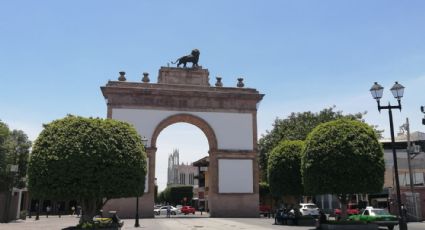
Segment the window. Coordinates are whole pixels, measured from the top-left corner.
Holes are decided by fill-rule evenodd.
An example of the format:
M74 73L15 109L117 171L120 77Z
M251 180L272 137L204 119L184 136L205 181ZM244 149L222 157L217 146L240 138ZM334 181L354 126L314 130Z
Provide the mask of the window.
M189 183L190 185L194 185L194 173L190 173L189 176Z
M184 173L180 173L180 184L185 184L186 180L185 182L185 174Z
M414 173L414 185L422 185L423 187L424 183L424 174L421 172L418 172Z

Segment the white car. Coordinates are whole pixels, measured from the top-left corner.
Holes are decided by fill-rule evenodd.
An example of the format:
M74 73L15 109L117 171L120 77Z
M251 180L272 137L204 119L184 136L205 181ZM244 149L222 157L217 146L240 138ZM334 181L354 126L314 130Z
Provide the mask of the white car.
M157 215L166 215L167 213L167 206L162 206L159 208L154 209L154 214ZM179 211L178 209L172 206L170 206L171 215L175 215L180 212Z
M299 208L300 213L304 216L308 215L315 216L319 216L319 208L313 203L300 203L300 210Z

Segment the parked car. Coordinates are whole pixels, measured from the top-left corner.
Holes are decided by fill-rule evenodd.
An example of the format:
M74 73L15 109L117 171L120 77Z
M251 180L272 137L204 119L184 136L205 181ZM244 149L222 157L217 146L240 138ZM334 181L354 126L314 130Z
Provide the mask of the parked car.
M301 215L306 216L319 216L319 208L315 205L317 204L311 203L299 203L300 207L299 212L300 210Z
M161 206L160 208L154 209L154 214L157 215L166 215L167 213L167 206ZM170 212L171 210L170 214L173 215L177 215L175 214L179 213L178 209L173 206L170 206Z
M347 214L348 216L353 215L358 215L360 212L358 208L357 204L351 204L351 203L347 205ZM334 209L334 213L337 218L339 218L341 214L341 209Z
M369 223L374 223L379 225L380 226L384 226L388 227L389 230L393 230L394 226L398 224L398 220L397 216L389 214L387 210L370 207L367 207L361 214L357 215L353 215L348 217L349 220L353 220L362 221Z
M259 205L259 211L260 215L264 215L262 216L266 217L270 216L271 211L271 207L268 205Z
M183 206L180 211L182 211L180 212L186 215L191 213L194 214L195 214L195 208L194 208L191 206Z

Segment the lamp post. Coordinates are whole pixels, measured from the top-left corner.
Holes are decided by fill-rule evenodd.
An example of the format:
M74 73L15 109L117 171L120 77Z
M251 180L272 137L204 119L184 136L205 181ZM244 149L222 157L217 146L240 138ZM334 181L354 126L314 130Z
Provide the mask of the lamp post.
M394 165L395 177L396 186L397 202L399 217L400 215L399 222L399 230L407 230L407 225L405 221L405 218L402 211L401 202L400 189L399 182L398 169L396 151L395 146L394 129L393 124L392 109L399 109L401 112L401 99L403 96L404 90L404 86L403 86L397 82L395 82L394 86L390 89L393 95L398 101L398 105L392 106L389 102L387 106L380 106L380 99L382 98L383 90L384 88L376 82L375 82L370 91L373 97L377 102L379 113L383 109L387 109L389 112L390 131L391 137L391 144L392 148Z
M420 108L422 113L424 113L425 115L425 106L421 106ZM425 116L422 120L422 124L425 125Z
M136 227L140 227L139 220L139 190L137 190L138 192L136 199L136 209L135 224L134 226ZM145 149L146 149L148 140L144 135L142 138L142 143Z

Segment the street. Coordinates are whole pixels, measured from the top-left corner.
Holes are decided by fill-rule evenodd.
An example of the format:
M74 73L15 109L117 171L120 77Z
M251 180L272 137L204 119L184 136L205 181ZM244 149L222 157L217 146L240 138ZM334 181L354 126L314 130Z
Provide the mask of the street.
M141 228L134 228L134 219L124 219L125 224L122 229L125 230L144 229L161 230L171 229L176 230L202 230L206 229L223 230L233 229L256 230L270 229L291 230L311 230L315 229L314 227L294 226L274 225L274 220L270 218L209 218L205 215L195 214L197 215L179 215L168 218L163 217L148 219L140 219ZM47 218L44 216L40 216L40 220L35 221L34 217L26 220L20 220L6 224L0 224L0 230L59 230L66 227L72 226L77 224L79 219L75 216L62 216L62 218L58 218L57 216L50 216ZM420 222L418 223L408 223L408 230L421 230L425 229L425 222Z

